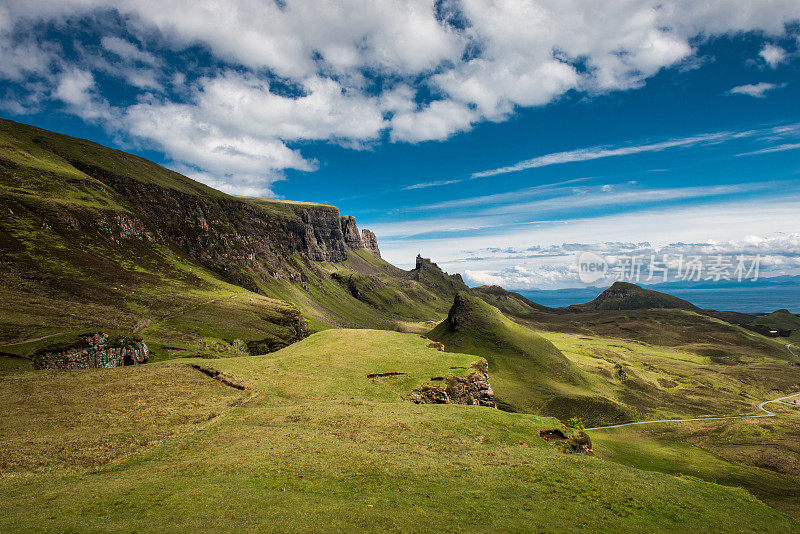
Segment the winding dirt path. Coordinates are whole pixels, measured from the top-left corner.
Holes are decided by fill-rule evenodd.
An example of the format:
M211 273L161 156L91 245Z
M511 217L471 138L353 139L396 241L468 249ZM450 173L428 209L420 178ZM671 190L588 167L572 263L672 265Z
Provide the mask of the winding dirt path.
M697 418L675 419L652 420L631 422L618 424L588 428L585 429L586 431L625 427L628 426L658 423L666 423L687 422L706 421L753 418L758 418L773 417L777 415L765 407L766 405L776 403L791 405L793 404L784 401L796 397L800 397L800 393L790 395L771 400L765 401L758 405L758 409L765 413L749 415L721 416L701 417ZM792 343L786 345L786 347L793 356L798 357L791 348Z

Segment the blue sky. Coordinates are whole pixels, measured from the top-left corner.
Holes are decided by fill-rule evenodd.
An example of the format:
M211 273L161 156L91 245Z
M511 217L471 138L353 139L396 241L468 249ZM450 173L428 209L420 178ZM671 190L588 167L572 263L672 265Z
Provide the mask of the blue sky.
M116 3L30 0L0 7L0 113L6 117L135 152L227 192L332 203L377 233L385 258L407 268L418 251L474 283L500 283L510 288L561 287L574 284L573 261L575 249L602 249L606 254L635 245L646 251L703 245L720 253L762 252L770 275L800 273L800 98L800 6L796 1L654 2L637 1L560 3L547 1L284 2L232 1L222 9L212 2L132 1Z

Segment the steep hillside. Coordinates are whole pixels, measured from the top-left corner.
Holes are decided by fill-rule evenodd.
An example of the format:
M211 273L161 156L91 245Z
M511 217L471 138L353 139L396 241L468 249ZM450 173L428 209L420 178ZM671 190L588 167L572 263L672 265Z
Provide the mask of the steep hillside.
M499 286L494 285L492 286L482 286L471 288L470 292L483 300L499 309L505 314L514 317L533 317L540 313L559 313L561 310L544 306L530 300L518 293L507 290Z
M50 348L62 340L65 348L87 334L99 332L129 336L135 331L153 350L151 359L198 354L209 356L276 350L314 331L332 327L363 327L424 331L444 317L455 293L466 288L459 276L448 276L430 261L419 258L417 268L404 272L381 259L376 236L368 230L359 231L354 217L343 216L331 205L226 195L144 159L91 142L0 119L0 295L6 304L0 315L0 352L29 357L42 348L37 340L45 335Z
M141 158L89 142L8 121L0 121L0 170L4 204L23 213L36 210L43 224L64 232L102 230L112 239L127 238L174 247L230 282L255 291L260 281L277 275L299 280L302 276L290 258L296 254L310 260L339 262L347 260L348 250L366 248L352 217L339 217L338 209L329 205L229 196Z
M496 308L467 292L460 292L456 296L447 318L428 334L429 338L442 343L447 351L475 354L486 358L499 404L509 410L536 413L546 401L556 396L579 389L587 384L581 372L550 343L530 330L508 319Z
M755 353L772 358L785 358L785 350L780 346L750 332L753 316L735 313L700 309L688 302L667 294L645 289L633 284L617 282L590 302L558 308L549 308L530 301L522 296L495 286L471 288L470 291L499 308L508 317L521 324L536 330L603 336L633 340L660 346L677 347L722 361L734 363Z

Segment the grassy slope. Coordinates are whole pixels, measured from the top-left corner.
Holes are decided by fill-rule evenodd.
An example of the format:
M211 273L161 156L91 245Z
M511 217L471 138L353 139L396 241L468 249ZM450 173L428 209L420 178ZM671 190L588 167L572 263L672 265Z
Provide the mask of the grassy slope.
M120 217L137 216L134 208L112 189L80 170L108 173L210 199L229 196L141 158L86 141L0 119L0 293L4 306L0 314L0 352L28 356L39 344L2 345L59 333L51 341L75 337L78 333L101 330L125 334L144 322L153 323L140 333L159 359L183 355L226 356L234 354L231 344L234 340L265 341L264 346L285 344L295 334L285 325L293 311L284 302L296 304L315 331L341 325L392 329L425 330L416 323L442 319L448 302L439 295L430 295L405 273L365 250L352 252L343 264L312 264L296 257L296 263L308 278L307 291L298 283L268 280L261 289L272 300L226 283L178 251L139 238L121 239L109 231L93 230L102 219L112 226ZM257 206L270 216L299 220L298 207L336 208L328 205L239 197L240 201ZM357 300L346 285L329 277L335 270L362 279L373 277L382 284L381 290ZM3 360L1 366L18 366L22 363ZM426 303L417 306L413 299L426 298Z
M789 409L778 408L782 419L767 422L758 420L657 425L649 428L625 428L591 432L597 454L601 457L640 469L679 475L689 475L720 484L743 487L768 504L796 518L800 518L800 495L797 490L800 480L800 455L797 451L797 440L800 435L800 420L795 412Z
M753 324L760 325L779 330L793 331L800 330L800 318L785 309L779 309L765 316L760 317L753 321Z
M630 413L629 420L755 413L756 404L784 392L788 394L797 391L800 383L800 367L788 364L786 357L772 357L754 353L732 362L693 352L617 338L544 332L540 334L549 340L589 378L591 390L627 407Z
M265 294L293 303L301 311L313 330L318 331L332 327L352 328L361 327L423 333L443 319L452 303L455 292L449 284L449 277L440 271L429 271L421 282L414 279L415 272L401 270L367 250L349 250L347 261L340 263L317 263L310 265L297 263L308 281L305 288L284 280L270 281L260 288Z
M580 371L549 342L527 328L508 319L496 308L463 291L458 296L447 318L429 333L428 337L444 344L446 350L477 354L487 359L494 389L498 400L506 410L536 413L543 404L557 395L572 395L584 390L586 380Z
M567 332L571 333L631 340L693 352L701 356L709 356L718 362L733 363L756 354L766 357L784 357L786 352L781 344L738 326L749 323L754 317L744 314L702 310L681 299L662 293L644 289L632 284L616 283L591 302L562 308L548 308L532 302L517 294L495 286L474 288L470 290L499 309L510 318L536 331Z
M104 369L61 371L48 370L32 372L3 374L0 389L4 400L0 422L3 446L0 450L0 471L6 477L24 477L31 472L71 471L95 468L116 459L169 439L192 431L242 399L244 394L213 380L186 366L161 366L147 365L113 370Z
M558 333L541 333L551 341L575 364L583 370L590 381L592 390L626 407L630 420L635 420L759 413L756 407L761 401L797 392L800 381L800 367L788 364L786 358L763 356L755 352L733 364L688 351L620 339ZM780 407L781 417L772 419L750 419L698 423L664 424L591 432L596 452L602 457L647 470L696 476L713 482L744 487L773 506L797 517L800 513L800 501L796 489L800 472L800 416L797 411Z
M230 343L238 338L247 341L263 340L284 345L295 336L288 322L295 311L287 304L255 294L225 282L173 249L142 239L117 238L110 232L96 229L98 219L109 224L132 213L132 207L114 191L78 169L91 167L191 194L215 198L225 195L144 159L86 141L0 119L0 275L0 298L5 303L0 314L0 352L28 356L42 345L38 342L9 345L23 340L61 333L46 342L73 339L76 333L101 330L119 334L128 333L145 321L153 324L140 333L158 358L188 354L219 355L232 354ZM268 210L279 212L283 203L263 201Z
M417 335L387 332L329 330L271 355L204 362L247 384L247 400L181 436L97 468L85 469L77 462L68 469L34 473L22 468L0 479L0 494L7 505L0 520L0 530L113 530L162 531L166 529L266 531L292 529L296 531L364 530L369 531L597 531L638 532L643 530L784 532L798 528L796 523L740 491L686 478L644 472L595 458L563 454L538 438L538 430L558 424L553 420L478 407L450 405L413 405L402 399L412 386L475 357L434 351ZM176 363L128 368L129 381L107 385L119 393L106 405L99 394L87 395L87 384L77 373L40 375L74 382L62 392L67 401L47 409L71 413L118 413L121 421L131 416L115 402L133 390L146 395L153 387L140 379L142 372L176 372ZM39 438L61 435L68 418L59 413L48 425L30 425ZM406 378L368 381L366 373L393 370L410 373ZM42 419L36 404L24 403L29 421ZM3 380L5 399L23 394ZM66 433L65 451L73 451L74 434ZM95 376L113 375L115 370L97 370Z

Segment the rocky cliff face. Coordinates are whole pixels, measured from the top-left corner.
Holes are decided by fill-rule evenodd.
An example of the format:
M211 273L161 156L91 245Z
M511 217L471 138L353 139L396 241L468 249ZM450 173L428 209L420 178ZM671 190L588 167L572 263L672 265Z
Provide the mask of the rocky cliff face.
M148 348L144 342L134 340L130 341L122 340L112 342L106 333L98 333L86 337L80 345L67 348L60 351L49 351L38 354L34 357L34 367L38 369L74 369L107 368L119 367L144 363L148 360L149 352Z
M341 227L344 241L347 246L352 249L356 249L365 248L355 220L354 216L341 216Z
M340 217L337 207L320 204L288 203L280 205L280 214L266 204L225 196L211 197L195 195L113 174L104 170L74 163L82 171L112 188L134 207L144 218L124 215L125 221L100 221L120 237L139 239L175 246L205 266L219 273L230 281L252 290L257 288L254 278L271 276L277 278L286 277L298 282L302 280L299 271L290 259L293 254L315 261L340 262L346 260L348 249L366 248L353 216ZM377 252L377 243L374 239L367 248Z
M341 225L344 241L349 248L354 249L366 249L371 251L380 257L380 251L378 247L377 238L375 234L368 229L364 229L360 234L354 217L350 216L341 216Z

